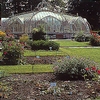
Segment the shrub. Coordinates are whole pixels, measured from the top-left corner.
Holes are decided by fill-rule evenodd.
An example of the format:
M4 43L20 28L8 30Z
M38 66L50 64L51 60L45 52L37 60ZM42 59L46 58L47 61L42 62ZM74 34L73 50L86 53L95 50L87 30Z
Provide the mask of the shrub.
M100 46L100 38L93 36L90 38L90 45L95 46Z
M22 59L23 55L23 49L21 44L13 41L9 41L11 42L6 42L2 43L4 44L2 52L3 52L2 57L4 58L2 59L4 64L7 65L16 65L20 63Z
M4 37L4 41L8 42L11 41L15 41L15 38L13 34L8 34Z
M4 40L3 39L6 35L7 34L1 31L0 32L0 40Z
M29 36L27 34L23 34L20 38L20 40L19 38L20 42L24 42L24 43L28 41L29 40Z
M62 60L57 62L53 65L53 69L55 74L57 77L57 78L62 79L82 79L83 80L85 78L91 79L95 77L95 74L91 72L93 71L89 71L86 69L91 69L93 65L94 67L96 64L89 60L84 58L72 57L69 58L65 58Z
M76 41L81 42L89 41L90 39L90 35L82 34L84 33L80 33L76 35L75 38Z
M33 40L47 40L45 38L46 32L45 34L44 28L41 24L38 28L34 28L33 30L32 37Z
M36 41L30 42L31 49L34 50L49 50L51 49L48 47L52 47L52 50L58 50L59 48L59 44L53 41L46 41L42 40L38 40Z
M0 37L2 37L6 36L6 32L5 34L4 32L0 31Z

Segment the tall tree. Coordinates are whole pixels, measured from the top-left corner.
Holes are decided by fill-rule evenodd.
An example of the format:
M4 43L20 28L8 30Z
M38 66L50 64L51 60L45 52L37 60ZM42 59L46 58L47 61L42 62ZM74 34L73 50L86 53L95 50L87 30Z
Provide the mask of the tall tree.
M92 29L95 30L100 30L100 1L96 0L69 0L68 5L68 12L74 14L87 18L88 22L90 23Z

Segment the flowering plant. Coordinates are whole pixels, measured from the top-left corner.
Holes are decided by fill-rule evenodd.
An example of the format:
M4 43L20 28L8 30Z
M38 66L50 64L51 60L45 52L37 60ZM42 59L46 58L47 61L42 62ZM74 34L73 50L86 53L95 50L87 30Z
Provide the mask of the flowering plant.
M99 69L95 66L91 66L93 67L89 67L85 68L86 72L85 76L84 74L84 79L89 78L90 74L91 75L93 80L96 79L94 80L98 79L98 75L100 75L100 69Z
M10 41L14 41L15 39L14 35L12 34L8 34L4 37L4 41L9 42Z
M6 35L7 34L1 31L0 32L0 41L2 41Z
M23 52L24 48L21 47L23 46L19 43L14 41L11 41L7 42L2 43L4 44L3 47L3 51L2 49L3 55L2 53L3 59L4 64L9 65L15 65L20 63L21 59L23 56Z
M0 37L2 37L6 36L6 32L5 34L4 32L0 31Z
M100 69L99 71L97 67L94 67L99 65L96 64L96 63L90 60L85 58L75 57L71 57L69 58L65 58L62 60L55 62L53 66L53 69L56 76L61 79L84 79L82 80L86 79L90 79L90 80L96 77L97 78L98 73L100 76ZM95 65L93 66L91 65Z

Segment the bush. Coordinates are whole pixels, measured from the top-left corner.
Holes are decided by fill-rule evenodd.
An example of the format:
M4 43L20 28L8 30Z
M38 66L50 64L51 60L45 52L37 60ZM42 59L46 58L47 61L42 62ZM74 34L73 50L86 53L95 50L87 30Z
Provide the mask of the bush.
M23 49L21 44L13 41L9 41L11 42L4 42L3 45L4 43L3 50L3 54L2 55L3 59L2 59L4 64L7 65L16 65L20 63L22 59L23 55Z
M24 43L28 41L29 40L29 36L27 34L23 34L20 38L20 40L19 38L20 42L24 42Z
M13 34L8 34L4 37L4 41L8 42L11 41L15 41L15 38Z
M34 28L33 30L32 37L33 40L46 40L45 36L46 34L44 30L44 28L41 24L38 28Z
M6 36L6 32L5 34L4 32L0 31L0 37L2 37Z
M1 31L0 32L0 40L3 40L6 35L7 34Z
M79 42L85 42L90 40L90 35L82 34L84 33L80 33L75 36L75 40Z
M69 57L71 58L65 58L62 60L55 63L53 67L54 72L58 79L66 79L64 80L69 79L74 79L72 80L79 79L77 80L81 79L82 79L82 80L86 78L91 79L93 79L95 76L94 72L93 74L92 71L88 71L87 69L91 69L94 65L95 67L95 63L94 63L91 61L87 59L83 58L73 57Z
M59 50L59 44L53 41L48 41L40 40L36 40L38 41L29 42L30 45L32 50L50 50L50 47L52 47L52 50Z
M90 45L95 46L100 46L100 39L97 37L92 36L90 39Z

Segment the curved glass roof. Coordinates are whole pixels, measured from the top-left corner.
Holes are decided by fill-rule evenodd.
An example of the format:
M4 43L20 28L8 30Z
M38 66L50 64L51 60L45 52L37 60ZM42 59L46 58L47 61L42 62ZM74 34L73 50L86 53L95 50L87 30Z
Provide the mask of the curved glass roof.
M73 21L73 20L77 20L79 17L72 16L68 15L60 14L62 13L57 13L49 11L41 11L37 12L33 12L25 13L18 15L12 16L9 21L9 22L14 19L18 19L17 18L21 20L22 24L25 20L31 20L35 21L33 20L38 21L48 16L51 16L61 21L66 21L66 19L69 23Z
M73 33L77 32L76 33L81 31L85 31L85 33L90 33L89 28L88 22L83 18L79 16L74 16L67 14L65 14L61 12L60 13L56 11L56 12L50 10L53 9L50 5L47 4L45 0L43 0L42 3L40 3L37 7L38 11L33 11L27 12L12 16L7 20L7 23L8 25L12 23L17 21L21 24L23 24L27 23L27 28L31 27L30 26L30 24L32 28L37 27L38 24L40 23L40 24L44 23L51 27L56 31L57 30L58 32L58 29L60 33L61 32L63 31L63 33L66 32L72 33L75 32ZM41 8L46 8L45 7L49 9L43 9Z

